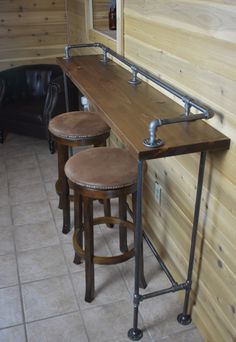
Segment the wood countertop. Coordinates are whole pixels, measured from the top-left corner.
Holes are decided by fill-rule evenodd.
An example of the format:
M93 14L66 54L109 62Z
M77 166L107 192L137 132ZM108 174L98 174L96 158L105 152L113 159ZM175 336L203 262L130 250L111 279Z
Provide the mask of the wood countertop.
M130 73L112 61L106 64L100 62L100 56L91 55L71 57L68 61L62 58L57 58L58 63L66 74L80 90L98 110L103 118L111 128L116 135L122 140L137 159L144 160L211 150L228 149L230 144L230 139L225 136L202 120L174 124L158 127L158 136L166 143L158 148L148 148L143 145L143 140L149 136L148 126L151 121L158 118L169 118L181 115L184 111L183 107L177 104L172 100L144 82L136 86L129 84L128 81L131 77Z

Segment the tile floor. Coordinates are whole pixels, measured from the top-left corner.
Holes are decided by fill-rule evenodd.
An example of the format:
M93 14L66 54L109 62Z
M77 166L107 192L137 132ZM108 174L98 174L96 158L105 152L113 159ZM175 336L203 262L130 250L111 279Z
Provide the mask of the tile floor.
M61 234L62 212L57 208L58 200L53 187L57 176L57 155L50 155L46 142L37 139L9 134L5 143L0 146L0 342L64 342L123 342L128 341L127 332L132 324L132 310L133 264L132 260L118 266L96 266L96 299L90 304L84 302L84 265L73 265L73 250L71 242L72 233L65 235ZM175 293L143 302L140 306L140 326L144 331L143 342L151 341L180 342L199 342L203 341L193 324L185 327L178 324L175 317L182 310ZM145 245L145 272L148 283L148 292L164 286L167 281L147 247ZM116 253L117 248L114 237L115 231L104 227L96 227L97 253ZM101 205L97 204L97 211L101 210ZM115 210L115 202L112 209Z

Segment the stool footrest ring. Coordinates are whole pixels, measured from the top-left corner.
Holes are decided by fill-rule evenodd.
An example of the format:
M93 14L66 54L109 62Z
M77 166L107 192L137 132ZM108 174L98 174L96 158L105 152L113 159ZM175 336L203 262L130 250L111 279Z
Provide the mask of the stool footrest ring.
M98 256L94 255L93 258L93 263L96 264L107 265L116 264L124 262L128 260L134 256L134 248L131 246L128 251L125 252L121 254L113 256ZM103 224L122 224L131 230L134 230L134 225L132 222L128 221L122 220L116 217L108 217L104 216L106 217L99 217L94 219L93 222L94 225ZM73 236L73 244L75 252L82 258L86 257L85 256L85 251L83 250L78 242L77 237L79 230L75 230Z

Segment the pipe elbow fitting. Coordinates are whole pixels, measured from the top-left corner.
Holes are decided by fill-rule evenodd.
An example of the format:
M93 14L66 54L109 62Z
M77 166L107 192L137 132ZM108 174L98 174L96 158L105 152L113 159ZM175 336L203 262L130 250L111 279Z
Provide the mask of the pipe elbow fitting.
M156 131L158 126L159 128L162 124L162 123L161 119L157 119L152 121L149 123L149 134L150 144L154 144L156 139Z

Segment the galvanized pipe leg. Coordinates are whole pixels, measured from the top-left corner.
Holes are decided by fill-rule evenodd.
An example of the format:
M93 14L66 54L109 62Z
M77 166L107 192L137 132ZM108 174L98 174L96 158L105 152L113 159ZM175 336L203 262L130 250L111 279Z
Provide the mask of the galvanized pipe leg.
M199 217L202 190L204 174L205 167L206 153L207 152L201 152L200 160L198 177L198 181L196 197L194 215L192 233L189 261L188 272L186 284L187 284L184 303L183 308L183 312L178 315L177 318L178 322L183 325L187 325L191 323L192 319L190 314L188 314L188 307L192 281L192 277L194 258L196 242L197 232Z
M140 288L145 289L147 285L144 275L144 268L143 251L143 236L141 239L140 256L140 268L139 275L140 273L139 286ZM136 215L136 209L137 193L133 193L132 196L132 205L134 216L134 223L135 225Z
M63 72L64 89L65 99L66 111L69 112L69 98L68 89L68 85L67 78L65 72Z
M127 229L125 225L121 223L119 226L119 232L120 240L119 238L120 244L120 250L123 254L124 253L128 251L127 238ZM119 197L119 218L124 221L128 220L127 219L127 208L126 199L126 195L123 195Z
M137 194L136 213L134 241L135 255L135 268L134 291L133 302L134 306L133 317L133 326L128 332L128 338L134 341L141 339L143 335L142 330L138 329L138 311L140 300L139 288L140 274L140 257L141 253L142 233L142 182L143 166L143 162L139 160L138 163L138 171Z

